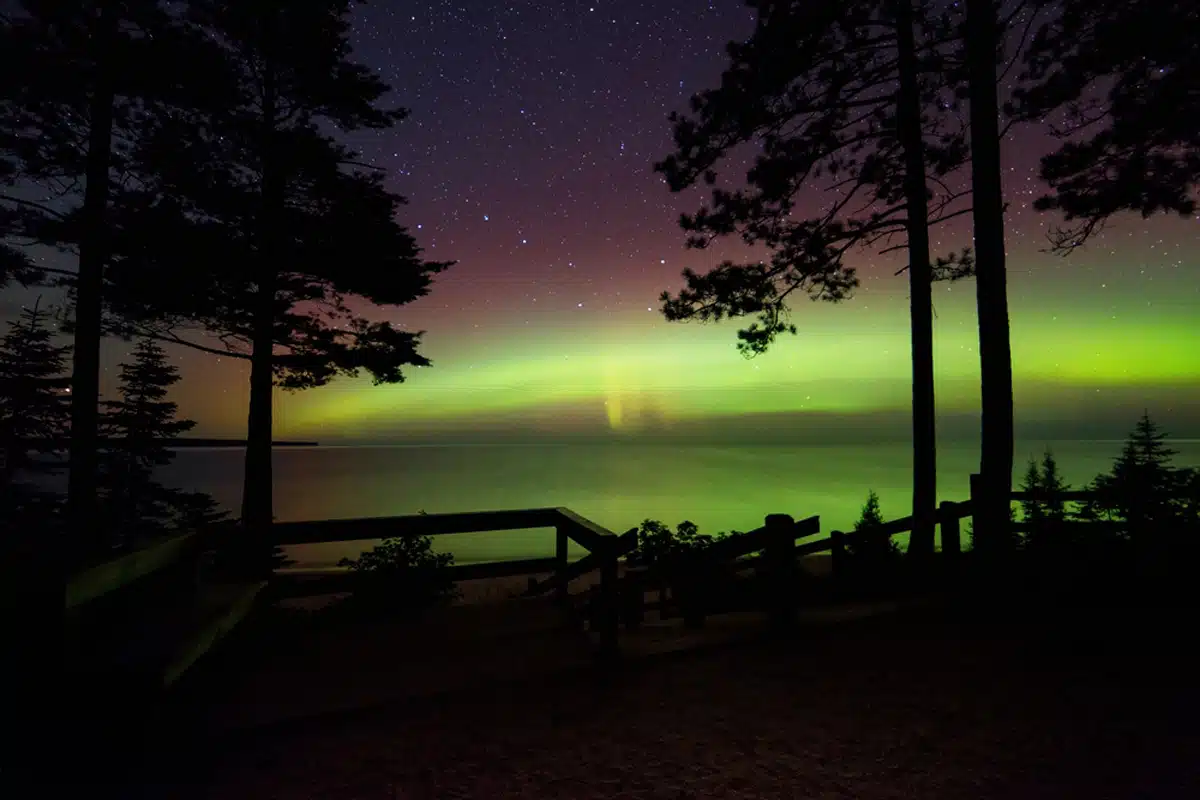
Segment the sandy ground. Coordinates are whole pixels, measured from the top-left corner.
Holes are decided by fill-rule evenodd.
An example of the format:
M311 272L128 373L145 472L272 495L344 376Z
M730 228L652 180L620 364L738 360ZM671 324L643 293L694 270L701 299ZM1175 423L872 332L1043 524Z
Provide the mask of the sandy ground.
M457 583L461 596L457 603L470 605L499 602L521 594L526 590L530 578L541 580L549 577L549 573L532 575L462 581ZM319 608L345 595L335 594L287 599L282 603L285 607L311 609ZM586 591L589 587L598 583L598 576L594 573L581 577L572 583L572 592ZM620 573L624 572L623 566Z
M550 577L549 573L533 575L463 581L457 583L462 596L459 603L472 604L501 601L522 593L526 589L530 578L541 580ZM816 576L828 575L830 568L829 556L818 555L801 558L799 562L805 571ZM318 608L340 595L322 595L314 597L290 599L284 603L288 606L298 608ZM593 572L572 581L571 592L582 592L599 582L599 572ZM625 564L620 564L618 570L619 576L625 573ZM295 570L298 574L303 574L305 570Z
M692 798L1200 798L1200 730L1195 664L1160 658L1145 650L1099 654L1095 647L1065 646L1055 632L1032 637L1025 630L983 631L956 623L927 621L902 624L861 623L809 634L804 639L630 665L601 682L576 676L466 693L434 702L391 707L230 738L174 769L180 784L150 794L224 799L253 798L638 798L645 800Z

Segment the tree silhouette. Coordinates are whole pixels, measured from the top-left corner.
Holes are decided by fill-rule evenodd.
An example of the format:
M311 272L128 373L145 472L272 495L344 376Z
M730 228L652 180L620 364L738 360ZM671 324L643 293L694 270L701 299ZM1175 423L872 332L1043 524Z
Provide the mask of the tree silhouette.
M1166 436L1145 412L1125 442L1109 473L1097 477L1089 488L1097 495L1082 511L1084 518L1097 518L1124 523L1124 533L1128 536L1154 535L1154 528L1172 527L1178 520L1177 496L1187 481L1187 473L1173 468L1171 461L1176 452L1165 445Z
M1053 522L1060 522L1066 519L1067 515L1066 503L1059 495L1070 490L1070 485L1063 480L1052 452L1046 451L1043 457L1040 479L1038 489L1044 497L1040 502L1042 513L1045 518Z
M32 496L43 494L18 480L20 475L53 472L59 468L58 463L45 457L59 453L69 429L69 380L65 374L71 347L54 343L54 332L47 325L49 315L36 305L22 310L18 320L9 323L7 334L0 341L0 445L3 449L3 464L0 468L0 488L5 494L4 504L6 511L12 511Z
M1197 210L1196 189L1200 182L1200 133L1194 121L1200 117L1200 54L1194 45L1200 34L1200 15L1191 4L1162 0L1038 0L1034 5L1054 7L1034 36L1024 58L1023 84L1014 95L1013 113L1037 121L1058 110L1066 111L1064 122L1050 129L1063 143L1041 161L1041 175L1052 191L1035 202L1035 208L1061 211L1068 225L1052 230L1052 249L1066 254L1081 245L1113 215L1127 210L1147 217L1161 212L1190 216Z
M890 536L871 535L872 530L884 524L885 521L881 513L878 495L873 490L868 493L867 501L862 510L859 518L855 523L853 531L860 536L847 537L846 553L858 562L878 565L899 554L899 547Z
M156 112L156 102L179 85L185 72L172 41L170 17L159 0L129 0L107 3L23 0L0 20L0 181L0 234L27 242L53 246L77 256L77 271L36 267L9 242L0 251L0 282L52 282L69 288L73 313L70 329L74 336L69 457L68 502L77 547L88 548L94 536L99 425L99 357L102 334L102 299L105 265L114 257L112 212L131 186L127 156L141 119Z
M759 12L756 30L747 42L727 45L731 61L719 87L693 97L690 116L672 114L676 151L656 166L674 191L717 182L716 165L737 148L752 142L762 148L746 178L746 190L713 189L712 205L680 220L692 248L706 248L715 238L738 235L745 244L770 250L770 263L724 261L705 276L685 269L686 286L676 297L663 293L663 314L670 320L714 321L757 314L757 321L738 332L739 348L746 355L762 354L781 333L797 331L787 320L789 296L801 290L814 299L836 302L849 297L858 284L855 272L842 261L851 248L881 245L884 252L907 246L913 332L914 528L910 551L932 553L936 497L933 379L931 279L965 277L973 268L969 251L929 264L928 226L966 212L955 205L965 194L951 190L943 179L966 159L963 130L947 96L945 48L955 39L946 17L931 14L929 6L902 0L870 0L848 3L749 2ZM806 188L825 188L832 199L824 213L808 219L795 219L797 193ZM891 244L901 236L908 244Z
M426 294L434 276L450 263L423 261L414 239L394 218L404 199L385 188L382 174L359 163L354 152L326 132L331 129L388 129L407 115L404 109L384 109L379 102L389 88L371 71L349 59L349 0L301 3L196 1L190 4L188 24L195 40L209 43L206 61L212 100L189 113L154 119L135 156L146 174L155 175L153 201L140 211L146 219L164 218L156 236L144 242L145 256L114 269L114 306L126 321L124 330L250 362L250 396L242 522L259 533L272 519L271 442L273 385L294 390L322 385L338 375L368 371L377 383L403 381L402 367L430 364L416 351L420 336L359 315L347 301L356 296L378 304L401 305ZM148 279L166 264L173 270L169 287ZM219 347L194 335L197 329L217 335Z
M0 290L14 283L26 287L43 282L46 277L24 250L8 242L18 236L22 227L17 209L3 202L5 195L0 192ZM3 154L10 148L6 145L7 136L4 130L0 127L0 187L8 186L13 182L17 171L16 160ZM0 102L0 110L4 103Z
M1022 492L1037 492L1041 482L1041 474L1039 465L1036 459L1031 458L1028 462L1024 478L1020 488ZM1038 524L1043 520L1042 505L1037 499L1026 499L1021 502L1023 519L1032 524Z
M973 198L972 214L975 246L975 270L981 382L981 417L980 506L976 517L982 530L973 532L984 553L991 541L1009 541L998 530L1011 515L1011 496L1014 454L1012 368L1006 280L1006 263L1000 149L1001 135L997 81L997 63L1004 53L995 0L966 0L964 30L966 70L970 113L971 182Z
M1066 503L1060 495L1071 488L1062 478L1052 453L1047 449L1040 463L1034 459L1030 458L1021 490L1034 494L1029 498L1021 501L1023 521L1030 525L1025 541L1035 547L1056 542L1066 545L1066 529L1062 524L1069 516Z
M177 404L167 398L169 389L180 380L177 368L168 362L164 350L153 342L142 340L136 345L132 360L121 365L118 400L103 402L102 429L107 445L102 453L100 477L102 508L112 544L118 546L162 534L174 528L191 527L221 518L210 498L205 502L206 495L165 488L154 479L155 470L171 463L175 455L168 447L171 440L193 428L195 422L177 418Z

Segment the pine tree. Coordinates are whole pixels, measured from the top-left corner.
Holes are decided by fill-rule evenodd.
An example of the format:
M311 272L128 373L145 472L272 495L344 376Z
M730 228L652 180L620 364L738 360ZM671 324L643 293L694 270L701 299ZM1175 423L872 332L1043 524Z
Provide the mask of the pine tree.
M1170 465L1175 452L1165 444L1166 436L1145 412L1126 441L1110 472L1095 479L1090 488L1097 495L1084 510L1085 518L1107 519L1124 523L1124 533L1129 536L1153 536L1161 531L1155 529L1173 525L1178 521L1175 498L1180 482L1179 471Z
M846 549L847 554L859 562L877 564L900 554L899 547L890 536L871 535L873 530L884 524L884 519L881 512L878 495L872 489L853 529L854 533L860 535L848 537Z
M1031 458L1028 462L1026 472L1020 490L1027 493L1034 493L1038 491L1042 482L1042 475L1037 460ZM1022 515L1022 520L1035 526L1043 520L1042 505L1035 496L1021 501Z
M1065 482L1059 472L1057 463L1051 451L1047 450L1043 457L1041 474L1038 490L1042 493L1041 509L1046 519L1052 522L1063 522L1067 517L1066 501L1060 495L1070 490L1070 485Z
M103 403L102 431L107 445L101 457L102 506L111 543L118 546L155 536L180 527L190 527L207 519L214 521L212 505L203 503L203 496L165 488L154 479L155 470L170 463L175 455L168 447L171 440L193 428L194 421L177 419L177 404L167 399L170 388L180 380L177 368L168 362L164 350L153 342L142 340L136 345L132 360L121 365L118 400Z
M1046 450L1040 463L1034 459L1030 459L1024 480L1020 488L1023 492L1032 493L1032 497L1021 501L1023 521L1029 525L1025 538L1026 543L1035 546L1042 546L1050 544L1070 545L1066 528L1062 524L1067 518L1066 502L1060 495L1069 490L1069 485L1063 481L1052 453Z
M1062 144L1042 159L1040 174L1052 191L1034 202L1037 209L1061 211L1067 224L1051 232L1052 248L1065 254L1082 245L1113 216L1120 213L1194 215L1200 178L1200 130L1194 122L1200 115L1200 55L1194 43L1200 38L1200 17L1193 4L1164 0L1035 0L1034 8L1048 8L1025 54L1023 74L1012 104L1013 113L1026 120L1042 121L1063 110L1065 118L1050 130Z
M127 155L142 119L155 113L157 100L181 86L204 83L181 78L188 74L170 35L170 18L160 0L126 0L119 2L23 0L0 19L0 163L0 183L11 188L0 193L0 234L18 232L25 238L78 255L75 272L35 268L7 245L0 254L4 262L0 280L51 282L68 287L72 298L73 353L69 455L68 504L78 550L93 547L98 467L100 345L102 337L102 298L105 268L115 256L113 208L121 204L129 178Z
M55 344L53 331L47 325L48 315L36 305L23 309L18 320L11 322L7 333L0 341L0 455L3 461L0 471L1 514L11 519L31 511L34 504L50 510L54 505L53 498L25 479L57 470L60 466L53 457L60 454L69 430L69 378L64 374L71 346Z
M860 517L855 524L853 530L857 532L884 524L877 493L872 490L869 492L867 501L861 511Z
M242 523L259 535L272 519L272 388L300 389L323 385L339 375L369 371L377 383L403 381L402 367L430 364L416 351L420 336L359 316L345 301L356 296L378 304L403 305L427 293L434 275L450 263L423 261L413 237L395 219L404 199L384 188L382 172L362 166L355 152L330 136L326 130L388 129L406 116L407 111L379 105L389 88L373 71L349 59L349 0L304 2L194 0L188 12L193 39L210 43L206 62L214 99L189 114L155 119L137 154L159 197L147 213L166 208L167 232L148 242L149 256L114 270L116 304L137 333L250 362L250 394ZM167 287L147 283L159 264L170 264L174 281ZM226 348L210 347L192 334L197 329L217 334ZM170 228L182 208L189 223Z
M672 115L676 152L655 166L674 192L717 181L716 165L742 144L758 143L763 151L747 175L747 190L714 189L711 205L681 219L692 248L704 248L715 238L733 235L770 251L770 262L722 263L705 276L685 269L686 288L674 297L662 294L666 319L711 321L757 314L757 321L738 332L739 349L749 357L764 352L781 333L797 331L787 320L789 296L802 292L815 299L837 302L850 296L859 281L842 259L854 247L872 247L900 236L907 239L913 335L914 534L909 549L915 554L932 553L936 498L931 279L969 276L972 268L969 251L930 264L927 227L963 212L955 207L962 194L950 190L942 179L965 161L965 141L944 78L947 50L955 38L948 23L927 4L901 0L863 0L827 3L751 2L759 21L751 39L728 45L731 61L719 87L693 97L690 116ZM810 187L829 190L828 209L811 219L795 219L797 193Z

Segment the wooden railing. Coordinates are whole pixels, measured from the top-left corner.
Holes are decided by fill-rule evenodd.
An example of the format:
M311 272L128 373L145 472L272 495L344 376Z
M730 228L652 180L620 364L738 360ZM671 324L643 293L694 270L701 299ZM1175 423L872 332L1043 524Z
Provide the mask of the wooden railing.
M950 555L959 554L962 550L960 524L962 519L972 515L970 502L945 501L940 503L935 513L933 522L939 527L942 553ZM831 537L834 541L832 552L835 572L845 560L847 539L854 537L890 537L898 534L912 532L914 525L914 518L910 515L874 527L852 532L833 531Z
M1096 492L1088 490L1070 490L1052 493L1033 491L1012 490L1009 495L1010 502L1017 502L1033 500L1040 500L1044 502L1086 502L1097 498ZM1119 530L1124 527L1121 523L1107 520L1063 520L1054 522L1056 528L1062 530ZM1009 530L1015 533L1028 533L1038 527L1037 523L1025 522L1008 522ZM979 474L970 475L971 498L978 498L982 489ZM975 525L976 531L980 527Z
M204 571L205 557L220 531L215 527L209 531L179 534L77 572L67 582L64 595L66 651L72 668L109 674L115 671L139 675L138 679L159 687L168 687L246 615L266 582L212 583Z
M551 577L541 582L533 581L527 594L539 594L553 590L558 601L566 605L570 582L586 574L598 571L601 594L610 599L598 627L600 657L607 659L617 655L619 618L616 609L616 585L619 559L636 547L636 528L620 536L565 507L509 510L279 523L272 526L272 543L279 546L415 536L430 536L554 527L556 534L555 557L463 565L450 568L455 580L532 575L551 572ZM285 574L277 573L281 594L292 597L348 590L353 586L353 575L335 574L325 578L291 578ZM574 541L589 552L573 564L569 559L569 541Z

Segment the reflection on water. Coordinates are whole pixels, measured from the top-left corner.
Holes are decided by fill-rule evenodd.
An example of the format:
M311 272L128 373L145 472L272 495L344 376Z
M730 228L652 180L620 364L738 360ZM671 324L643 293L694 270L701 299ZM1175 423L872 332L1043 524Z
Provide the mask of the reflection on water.
M906 445L889 443L876 446L771 447L598 445L495 445L428 447L342 447L275 450L275 512L280 521L545 507L565 506L619 533L649 517L673 524L689 518L704 532L754 529L768 513L788 513L798 518L820 514L824 531L852 526L870 488L879 494L885 517L899 517L908 514L910 451ZM240 450L183 450L161 476L166 483L209 492L226 508L237 510L241 490L242 454ZM554 546L553 529L435 536L435 549L453 552L459 563L552 555ZM1077 486L1109 468L1121 442L1062 441L1049 443L1067 479ZM939 499L966 499L969 474L978 468L976 448L946 443L939 448ZM304 563L331 564L371 543L338 543L299 547L292 557ZM1178 465L1200 464L1200 443L1172 440ZM1016 475L1019 481L1027 457L1041 454L1046 442L1020 442L1016 449Z

